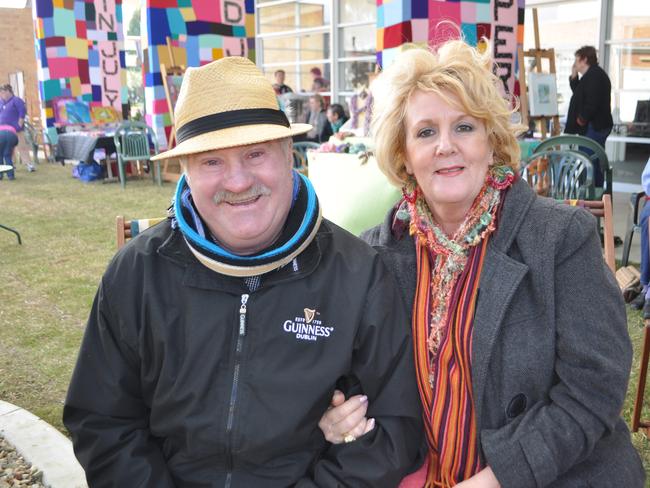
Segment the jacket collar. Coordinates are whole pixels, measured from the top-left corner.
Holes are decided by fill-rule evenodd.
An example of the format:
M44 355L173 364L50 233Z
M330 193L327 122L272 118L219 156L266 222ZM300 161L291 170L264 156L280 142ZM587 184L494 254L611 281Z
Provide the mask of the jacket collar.
M243 278L224 275L211 270L200 263L190 250L182 234L178 229L173 229L166 240L158 247L157 252L162 257L185 269L182 284L184 286L199 288L204 290L223 291L230 293L243 293L248 291ZM301 254L297 256L296 260L278 269L263 275L261 288L301 278L310 274L316 269L324 252L331 242L332 234L330 226L323 220L314 240Z

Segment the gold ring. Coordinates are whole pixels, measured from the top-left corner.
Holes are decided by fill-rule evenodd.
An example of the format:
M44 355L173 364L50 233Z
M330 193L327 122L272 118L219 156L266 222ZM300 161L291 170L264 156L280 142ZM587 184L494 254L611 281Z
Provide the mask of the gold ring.
M352 442L356 440L356 437L349 433L345 433L343 437L343 441L346 443L348 443Z

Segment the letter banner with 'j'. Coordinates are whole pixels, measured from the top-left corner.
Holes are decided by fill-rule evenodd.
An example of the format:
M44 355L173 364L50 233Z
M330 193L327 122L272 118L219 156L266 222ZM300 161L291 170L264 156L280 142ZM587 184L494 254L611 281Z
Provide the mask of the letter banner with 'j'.
M519 95L519 88L517 80L518 66L517 48L523 45L525 0L377 0L377 63L384 68L390 65L395 56L407 43L434 46L448 39L461 37L470 44L481 47L483 38L489 40L497 66L497 74L502 81L504 94Z
M32 5L42 118L50 128L56 124L76 123L67 119L67 112L58 108L72 103L84 104L91 114L93 107L106 107L121 113L123 104L128 100L123 42L122 17L122 0L34 0Z

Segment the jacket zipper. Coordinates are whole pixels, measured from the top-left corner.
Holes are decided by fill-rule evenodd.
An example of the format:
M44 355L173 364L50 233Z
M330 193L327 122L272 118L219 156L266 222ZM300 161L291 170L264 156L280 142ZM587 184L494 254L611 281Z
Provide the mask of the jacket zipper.
M226 429L227 441L227 456L228 468L225 487L229 488L231 484L232 478L233 461L232 454L232 430L234 418L234 413L236 404L240 372L241 350L242 352L244 338L246 334L247 316L247 305L249 294L242 294L239 311L239 328L236 346L235 355L232 386L230 398Z

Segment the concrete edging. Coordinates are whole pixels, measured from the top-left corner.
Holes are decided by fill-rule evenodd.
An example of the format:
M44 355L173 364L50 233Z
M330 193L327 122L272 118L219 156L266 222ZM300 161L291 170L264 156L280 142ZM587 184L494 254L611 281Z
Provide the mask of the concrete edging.
M87 488L84 470L79 464L74 455L71 442L68 438L46 422L24 409L0 400L0 434L10 442L24 458L43 472L43 483L54 488Z

